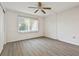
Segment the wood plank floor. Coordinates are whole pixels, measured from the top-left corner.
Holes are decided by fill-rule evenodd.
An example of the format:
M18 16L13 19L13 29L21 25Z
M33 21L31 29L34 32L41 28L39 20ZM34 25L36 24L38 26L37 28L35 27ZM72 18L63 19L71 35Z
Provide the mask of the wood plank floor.
M79 56L79 46L74 45L70 44L55 40L47 38L36 38L38 39L33 39L20 41L16 42L8 43L5 45L3 50L1 54L1 56Z

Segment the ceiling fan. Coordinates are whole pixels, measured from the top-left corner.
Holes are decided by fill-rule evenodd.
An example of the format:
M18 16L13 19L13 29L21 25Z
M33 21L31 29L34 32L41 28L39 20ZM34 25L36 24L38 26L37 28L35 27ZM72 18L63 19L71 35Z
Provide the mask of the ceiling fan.
M49 7L43 7L42 3L40 2L38 2L38 7L27 7L30 8L35 8L37 9L33 12L36 13L40 10L45 14L46 14L45 9L50 10L52 9Z

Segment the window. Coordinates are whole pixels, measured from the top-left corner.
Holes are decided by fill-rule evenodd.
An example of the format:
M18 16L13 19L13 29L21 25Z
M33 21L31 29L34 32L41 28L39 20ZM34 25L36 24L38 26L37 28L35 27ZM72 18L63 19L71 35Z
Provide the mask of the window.
M18 32L34 32L38 31L38 20L33 18L27 17L18 16Z

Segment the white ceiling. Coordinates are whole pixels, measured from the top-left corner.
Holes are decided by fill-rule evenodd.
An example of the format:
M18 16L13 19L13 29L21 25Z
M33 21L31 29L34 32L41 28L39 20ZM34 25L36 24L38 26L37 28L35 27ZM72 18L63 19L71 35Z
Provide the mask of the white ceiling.
M44 14L40 11L35 14L35 12L34 14L35 9L27 8L30 6L37 6L37 2L3 2L4 7L8 9L22 12L27 13L29 13L35 15L40 15L41 16L50 14L52 12L58 12L56 13L61 12L68 9L75 7L79 5L79 2L42 2L43 6L46 6L47 8L47 6L52 8L52 10L44 10L48 13Z

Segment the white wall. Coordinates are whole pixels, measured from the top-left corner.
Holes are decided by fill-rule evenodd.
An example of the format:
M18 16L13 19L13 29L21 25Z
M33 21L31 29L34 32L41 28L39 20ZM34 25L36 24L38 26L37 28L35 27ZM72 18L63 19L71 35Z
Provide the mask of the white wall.
M57 15L51 15L46 18L46 21L45 24L46 24L46 31L45 32L46 32L46 36L51 38L57 38L59 40L73 44L79 45L79 7L77 7L70 9L57 14ZM58 30L56 31L56 29ZM58 20L56 21L56 20ZM57 25L57 26L56 25ZM55 27L56 26L56 27ZM56 34L55 33L56 33ZM75 37L74 37L75 36Z
M6 25L6 35L7 33L6 38L7 40L5 41L9 42L21 40L32 38L36 37L43 36L43 32L44 34L43 30L43 26L44 22L42 21L44 21L42 17L35 16L27 14L26 14L19 12L8 10L5 15ZM18 15L22 15L26 16L37 17L39 21L39 31L38 32L26 33L19 33L17 29L18 29L17 24L17 17Z
M0 54L3 48L4 42L4 14L2 9L0 5Z
M56 36L57 31L56 26L56 20L57 22L56 18L56 14L54 13L50 15L45 18L45 35L46 37L55 38L56 40L56 38L57 34Z
M41 17L31 15L22 13L20 12L15 12L10 10L9 9L5 15L6 25L6 35L7 33L6 38L7 40L5 41L9 42L21 40L26 39L37 37L45 35L45 36L56 39L70 43L74 44L79 45L79 22L78 24L79 20L79 7L75 7L75 8L70 9L57 14L52 12L52 14L48 16L46 16L45 20ZM17 30L17 16L19 15L30 16L34 17L38 17L40 22L39 32L33 33L18 33ZM75 39L74 37L75 35Z
M59 39L66 42L74 44L79 45L79 7L76 7L71 9L58 14L57 18L58 16L57 20L58 18L58 24L57 22L58 28L58 39ZM75 35L75 39L74 37Z

